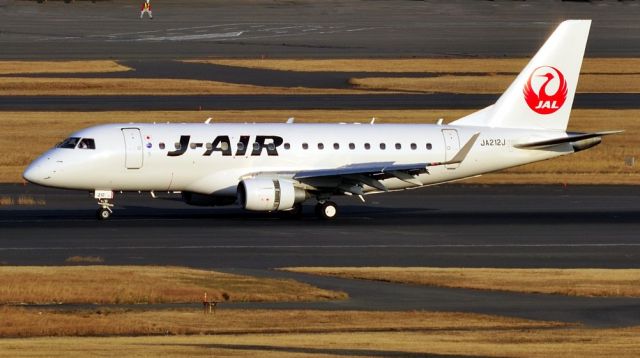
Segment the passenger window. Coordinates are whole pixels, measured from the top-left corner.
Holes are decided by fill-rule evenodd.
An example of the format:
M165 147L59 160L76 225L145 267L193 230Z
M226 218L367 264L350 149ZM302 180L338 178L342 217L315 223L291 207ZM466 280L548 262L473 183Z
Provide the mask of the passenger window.
M302 147L304 150L308 149L308 144L307 143L303 143L302 146Z
M364 146L365 149L368 150L369 150L371 146L370 147L370 143L365 143Z
M238 142L237 145L237 150L241 152L245 149L245 147L244 143L240 142Z
M289 150L290 148L290 143L284 143L284 149Z
M95 144L94 139L88 138L84 138L79 142L78 147L80 149L95 149Z
M78 141L81 139L78 137L72 137L68 138L63 141L56 146L57 148L74 149L78 143Z
M427 150L431 150L432 149L432 145L431 143L427 143L426 146Z
M205 146L207 150L212 150L213 148L213 144L211 143L206 143ZM163 149L162 147L161 149Z
M267 144L267 147L268 151L274 151L275 149L275 145L274 143L271 143Z
M338 150L339 148L339 144L338 143L334 143L333 145L334 149Z
M165 144L164 142L160 142L159 145L159 149L164 150L165 148ZM210 143L207 144L210 145Z
M324 147L323 143L318 143L318 149L320 149L320 150L324 149Z
M386 148L386 144L384 143L380 143L380 149L385 150Z
M253 145L253 150L258 151L262 148L260 148L260 143L256 142L254 142Z
M353 143L349 143L349 149L354 150L355 148L355 144Z
M196 143L191 143L190 146L191 149L196 149L197 145L196 147Z
M396 143L395 146L396 149L399 150L401 149L401 144L400 143Z
M416 150L417 149L417 145L415 143L411 143L411 145L410 145L412 150Z
M175 148L176 150L180 150L181 148L181 144L178 142L175 143Z

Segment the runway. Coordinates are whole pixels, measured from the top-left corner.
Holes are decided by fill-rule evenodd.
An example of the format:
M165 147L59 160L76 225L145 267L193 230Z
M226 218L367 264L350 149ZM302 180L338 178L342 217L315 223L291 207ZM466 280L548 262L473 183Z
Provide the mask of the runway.
M173 96L169 95L85 96L0 96L0 111L106 111L129 110L135 111L158 110L220 110L301 109L368 109L372 110L401 109L465 109L474 108L479 109L493 104L499 96L491 94L457 94L443 93L441 94L377 94L333 95L198 95ZM640 105L640 94L630 93L607 94L603 93L577 93L573 107L580 109L637 109Z
M106 264L181 265L260 275L291 277L327 288L343 289L353 297L349 301L303 305L255 305L259 307L308 307L324 309L402 309L455 310L582 322L597 326L640 324L640 299L596 299L541 295L527 295L419 287L316 277L275 272L273 268L291 266L417 266L452 267L571 267L638 268L640 261L640 188L620 186L573 187L551 186L469 186L449 185L368 197L366 205L350 198L339 198L341 213L337 221L327 222L316 219L307 207L305 219L296 220L275 215L248 213L235 207L195 208L169 198L153 199L146 194L128 193L116 197L115 213L111 221L101 222L94 219L95 203L87 193L39 188L35 186L3 185L1 196L29 195L47 202L43 207L3 207L0 211L0 263L12 265L61 265L69 256L101 256Z
M154 20L139 20L139 3L121 0L92 2L78 1L71 4L55 1L39 4L34 1L2 0L0 4L0 59L86 59L90 58L141 59L167 59L215 56L234 57L286 57L309 58L336 57L468 57L530 56L559 22L571 18L594 20L586 56L640 56L640 25L637 20L640 14L640 5L635 2L602 2L584 3L553 1L504 2L470 1L375 1L353 0L335 2L302 0L296 1L220 1L192 0L186 5L182 0L165 0L154 5Z
M267 268L307 265L350 266L548 267L638 267L640 255L640 188L633 186L581 186L565 188L558 186L440 186L389 194L368 196L366 204L352 198L337 198L341 211L337 221L327 222L315 218L309 205L305 219L295 220L276 215L245 212L236 206L211 208L193 207L176 200L152 199L148 194L126 193L116 196L114 218L104 223L93 219L97 206L89 193L41 188L36 186L2 185L2 196L28 195L46 201L46 205L38 207L1 207L0 214L1 239L0 260L12 264L62 264L65 258L75 255L96 255L104 257L108 264L164 264L227 268Z

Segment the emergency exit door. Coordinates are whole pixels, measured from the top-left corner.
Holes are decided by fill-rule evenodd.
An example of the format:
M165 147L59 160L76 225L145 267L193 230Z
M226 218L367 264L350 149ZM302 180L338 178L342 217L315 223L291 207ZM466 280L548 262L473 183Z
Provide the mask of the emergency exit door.
M138 169L142 167L143 163L143 146L140 131L138 128L123 128L122 131L124 139L125 147L125 165L127 169Z
M445 151L445 161L448 161L454 158L455 155L459 152L460 148L460 144L458 135L457 130L451 129L443 129L442 132L444 137ZM450 164L444 165L448 169L455 169L460 165L456 163L457 164Z

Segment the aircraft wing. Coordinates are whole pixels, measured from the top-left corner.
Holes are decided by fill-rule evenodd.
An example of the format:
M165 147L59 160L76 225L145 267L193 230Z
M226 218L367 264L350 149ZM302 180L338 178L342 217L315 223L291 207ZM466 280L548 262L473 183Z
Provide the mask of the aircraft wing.
M340 191L357 195L362 195L362 184L367 185L382 191L388 190L380 180L386 179L394 177L403 181L419 186L423 184L414 176L428 172L428 167L461 163L465 158L475 143L480 133L476 133L470 139L451 160L442 162L426 162L420 163L398 164L394 162L381 162L359 163L333 168L298 171L293 174L292 179L320 188L336 188Z

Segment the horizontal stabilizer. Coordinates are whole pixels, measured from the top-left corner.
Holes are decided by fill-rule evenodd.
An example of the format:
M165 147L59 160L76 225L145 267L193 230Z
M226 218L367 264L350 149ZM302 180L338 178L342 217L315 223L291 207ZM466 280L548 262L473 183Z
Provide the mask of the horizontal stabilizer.
M605 136L608 135L617 134L623 132L622 130L618 130L614 131L608 131L589 133L575 133L569 132L566 137L555 138L546 140L518 144L514 145L515 148L524 149L540 149L554 146L559 144L575 142L587 139Z

